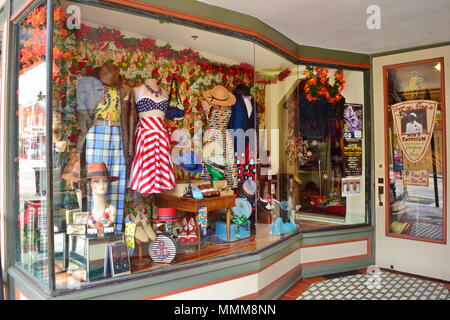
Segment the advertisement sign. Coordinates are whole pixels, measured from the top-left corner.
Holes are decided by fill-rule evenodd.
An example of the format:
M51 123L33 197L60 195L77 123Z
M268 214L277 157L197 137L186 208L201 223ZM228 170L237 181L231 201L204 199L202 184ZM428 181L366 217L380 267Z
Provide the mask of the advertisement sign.
M362 130L363 126L362 113L362 104L355 104L346 103L344 106L344 139L362 139Z
M408 160L414 163L418 162L423 158L431 140L434 128L437 107L438 103L436 101L426 100L415 100L411 101L406 101L395 104L391 106L395 130L401 147Z
M428 170L403 170L403 181L404 185L421 186L426 186L426 188L429 184L429 179Z
M348 141L344 140L344 176L362 176L362 140L352 141Z

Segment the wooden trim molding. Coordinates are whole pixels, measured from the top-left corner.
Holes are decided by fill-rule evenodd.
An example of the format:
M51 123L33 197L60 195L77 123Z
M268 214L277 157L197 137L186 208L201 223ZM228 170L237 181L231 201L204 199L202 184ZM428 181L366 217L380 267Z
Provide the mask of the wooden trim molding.
M301 248L300 246L279 257L275 260L269 264L259 269L228 277L200 284L192 286L186 288L182 288L159 294L137 299L138 300L152 300L157 299L168 296L174 295L180 293L214 285L220 283L226 282L245 277L251 275L256 274L261 272L295 252ZM301 266L299 265L289 272L273 282L267 286L263 289L259 291L248 296L256 297L263 293L263 290L266 292L275 285L283 280L291 274L299 270ZM243 299L242 297L237 299Z
M7 95L6 93L7 87L7 74L8 76L7 68L8 56L9 22L7 18L4 23L0 27L0 32L2 40L2 46L1 51L2 53L0 61L1 74L0 81L0 178L0 234L2 238L0 242L0 251L1 259L0 264L3 268L3 272L6 272L6 256L7 252L6 235L6 192L5 188L7 184L5 180L6 174L6 168L5 164L6 158L6 122L7 114L6 109L7 103L6 99Z
M198 23L219 28L225 30L236 32L259 39L261 41L270 45L298 61L299 62L305 62L326 64L368 69L372 68L370 64L351 62L346 61L320 58L308 57L299 55L295 52L283 46L257 31L248 28L237 26L227 23L215 20L210 18L206 18L190 14L175 10L161 7L135 0L104 0L102 1L133 8L164 15Z
M447 166L446 151L447 147L446 140L446 116L445 93L445 75L444 77L445 68L444 57L437 57L439 58L434 58L388 65L383 65L383 75L384 105L384 139L385 155L384 154L385 169L385 236L394 238L398 238L440 244L447 244L447 184ZM389 144L388 129L388 107L389 103L388 80L388 74L389 70L397 68L423 64L430 63L437 63L441 63L440 81L441 83L441 101L442 143L441 150L442 156L443 182L443 201L442 205L443 213L443 223L442 228L443 232L443 236L442 240L429 239L406 235L396 234L390 232L390 217L389 170L389 152L388 148Z
M241 274L196 285L167 292L138 299L139 300L150 300L157 299L169 296L210 286L220 283L226 282L245 277L251 275L259 273L263 271L278 262L284 259L295 252L304 248L308 248L322 246L341 244L345 243L366 241L367 243L366 249L367 253L363 255L352 256L334 259L315 261L310 263L300 264L288 272L256 292L235 299L241 300L245 299L247 300L257 298L271 289L275 286L294 274L304 267L315 266L324 264L368 258L371 256L371 238L367 237L365 238L361 238L330 242L305 245L297 247L265 266L259 269Z
M366 247L366 254L339 258L322 260L305 263L300 264L303 267L307 267L320 265L334 263L362 259L371 257L371 238L367 237L365 238L352 239L346 240L338 241L322 243L312 244L302 246L301 248L308 248L320 246L326 246L354 242L358 242L365 241L367 242Z
M36 0L28 0L20 9L11 16L11 21L13 22L27 10Z

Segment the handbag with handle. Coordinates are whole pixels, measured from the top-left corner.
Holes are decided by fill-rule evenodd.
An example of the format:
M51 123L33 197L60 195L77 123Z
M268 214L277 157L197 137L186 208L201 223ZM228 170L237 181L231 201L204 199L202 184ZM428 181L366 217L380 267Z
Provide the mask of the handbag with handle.
M171 108L177 108L173 109L176 113L173 118L169 117L174 120L181 120L184 116L184 106L180 97L179 92L179 84L178 80L174 77L173 76L170 87L169 100L168 102ZM173 93L175 93L175 99L173 99ZM182 110L183 112L183 113L182 113L177 110L176 109Z

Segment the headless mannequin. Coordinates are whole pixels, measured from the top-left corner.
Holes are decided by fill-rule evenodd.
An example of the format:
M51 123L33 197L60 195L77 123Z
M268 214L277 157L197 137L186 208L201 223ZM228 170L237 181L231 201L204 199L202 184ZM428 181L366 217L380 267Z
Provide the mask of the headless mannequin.
M162 88L158 86L156 79L146 79L142 85L138 87L133 88L134 91L135 103L145 96L149 97L156 102L161 102L159 101L167 100L167 94ZM160 110L151 110L139 113L139 117L158 117L165 118L165 113ZM146 86L150 87L153 90L157 92L161 89L161 94L158 94L158 97L150 91L148 90Z
M104 228L113 226L116 218L117 210L115 206L106 203L106 200L105 196L107 191L108 186L108 182L104 180L98 179L93 179L91 182L92 193L93 197L93 202L92 215L94 219L97 223L93 225L90 219L89 222L89 228L97 228L97 236L104 236ZM101 221L104 214L108 214L109 216L105 225Z

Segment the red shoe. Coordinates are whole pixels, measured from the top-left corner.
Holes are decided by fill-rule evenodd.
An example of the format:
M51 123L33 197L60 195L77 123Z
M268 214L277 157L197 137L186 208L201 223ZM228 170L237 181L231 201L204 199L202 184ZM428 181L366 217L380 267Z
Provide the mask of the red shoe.
M188 239L188 224L186 218L183 218L182 222L181 231L179 231L178 240L178 241L183 242L187 241Z
M188 228L188 234L187 239L192 242L198 241L197 240L197 230L195 222L193 218L192 217L189 221Z

